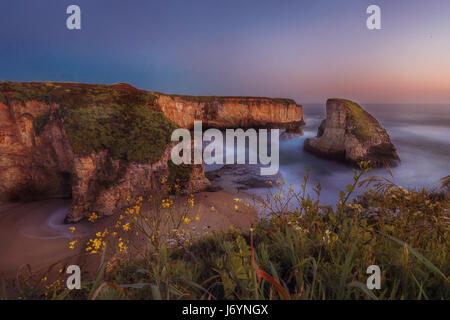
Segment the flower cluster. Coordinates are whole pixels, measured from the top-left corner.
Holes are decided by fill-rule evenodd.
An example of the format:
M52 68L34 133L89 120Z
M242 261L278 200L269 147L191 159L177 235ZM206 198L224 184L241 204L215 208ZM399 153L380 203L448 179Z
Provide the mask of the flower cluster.
M96 234L96 238L92 239L91 239L87 242L85 251L90 254L95 254L100 252L104 250L106 246L106 243L105 238L108 233L108 232L107 228L102 232L97 232Z

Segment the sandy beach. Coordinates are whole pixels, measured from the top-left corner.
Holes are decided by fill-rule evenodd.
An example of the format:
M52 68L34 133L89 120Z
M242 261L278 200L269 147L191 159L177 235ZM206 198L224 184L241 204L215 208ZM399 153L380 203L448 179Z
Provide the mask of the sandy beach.
M103 229L114 224L117 219L116 216L106 217L98 221L95 225L87 221L83 221L74 225L77 229L76 236L70 232L71 225L64 224L63 220L70 206L70 200L54 199L25 203L14 203L0 206L0 274L2 279L14 279L18 273L28 272L28 269L37 274L44 274L51 267L55 269L60 268L66 264L71 263L82 265L90 264L93 268L98 260L84 255L82 245L74 250L68 249L68 243L77 237L85 240L94 235L97 230ZM189 226L198 237L207 232L218 230L225 230L231 227L242 228L248 228L257 218L257 211L249 207L234 209L234 195L223 191L216 192L202 192L194 195L195 205L190 215L199 217L198 221L193 219ZM180 203L174 205L181 205L184 199L180 199Z

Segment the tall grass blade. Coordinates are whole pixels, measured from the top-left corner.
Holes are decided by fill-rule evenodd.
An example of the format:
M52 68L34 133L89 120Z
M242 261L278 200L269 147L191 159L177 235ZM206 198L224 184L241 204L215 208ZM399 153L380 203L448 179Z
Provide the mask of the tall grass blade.
M430 261L420 253L403 241L394 237L388 235L384 235L386 236L397 243L403 246L406 246L409 251L410 252L418 259L423 263L432 271L440 275L444 280L448 282L447 278L439 268L438 268Z
M152 284L150 285L152 294L154 300L162 300L162 296L158 286L154 284Z
M351 247L350 252L347 254L343 269L342 270L340 280L339 290L338 299L343 299L346 286L345 285L346 279L350 269L350 264L354 255L355 247L354 243Z
M348 286L353 287L359 288L360 289L366 294L373 300L378 300L377 296L371 291L368 289L366 285L358 281L354 281L350 283L349 282Z

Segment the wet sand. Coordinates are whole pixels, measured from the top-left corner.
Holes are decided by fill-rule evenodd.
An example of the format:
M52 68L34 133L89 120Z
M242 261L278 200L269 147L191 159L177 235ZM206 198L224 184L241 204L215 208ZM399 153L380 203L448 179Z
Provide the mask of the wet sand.
M113 225L118 217L112 216L101 219L94 225L87 221L83 221L74 225L77 229L76 236L70 233L70 226L63 223L64 218L69 209L70 200L55 199L25 203L8 204L0 206L0 278L7 279L15 279L17 272L30 268L32 272L43 273L50 267L56 264L58 269L61 265L70 263L85 264L90 258L83 254L81 246L73 251L68 248L68 243L76 238L86 239L98 230ZM199 237L206 232L218 230L226 230L232 226L238 228L249 228L257 218L257 211L246 206L242 206L236 211L234 205L234 195L223 191L203 192L195 195L195 205L190 216L199 216L199 221L193 219L189 227L195 229Z
M28 264L33 271L48 268L51 264L59 262L77 255L77 253L67 249L68 243L74 236L70 234L69 225L64 225L63 220L69 208L70 200L57 200L48 200L25 203L17 203L4 205L0 207L0 273L3 277L8 278L15 277L19 268L24 267ZM93 228L85 223L83 223L76 227L84 234L88 234L92 232Z

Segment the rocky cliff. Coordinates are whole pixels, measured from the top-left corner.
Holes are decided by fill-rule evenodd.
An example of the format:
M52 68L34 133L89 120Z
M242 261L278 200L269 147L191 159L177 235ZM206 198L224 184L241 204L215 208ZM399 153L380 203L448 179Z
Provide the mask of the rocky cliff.
M304 149L319 156L346 162L356 166L358 162L370 160L371 165L374 167L387 166L396 166L400 160L397 154L396 149L386 131L377 120L357 104L351 101L343 99L329 99L326 104L326 118L320 125L316 139L306 139L304 145Z
M211 127L216 122L218 126L234 127L243 124L274 124L287 125L289 119L301 119L301 107L295 106L297 112L294 116L289 113L294 106L276 101L272 107L269 99L262 99L257 113L258 98L251 98L253 104L245 105L242 98L231 107L229 103L205 102L206 98L181 98L140 90L125 84L111 85L92 85L69 83L24 83L0 82L0 201L29 200L57 197L72 197L72 205L66 221L70 222L79 221L93 212L102 215L111 215L126 206L126 199L148 194L161 189L161 178L166 177L173 181L179 180L185 193L197 192L210 186L201 165L184 167L174 165L169 161L170 151L174 144L170 142L170 135L177 126L190 128L194 119L205 120ZM267 110L274 112L277 107L284 109L272 121L266 116L259 114ZM223 108L235 112L228 119ZM246 120L236 118L240 108ZM217 111L214 116L208 111L201 108Z
M287 99L259 98L249 97L201 97L159 94L158 92L156 103L167 116L181 127L192 128L195 120L201 120L205 127L226 128L240 128L261 127L268 128L272 127L277 128L284 128L294 130L304 124L303 119L302 106L296 104L295 100Z

